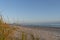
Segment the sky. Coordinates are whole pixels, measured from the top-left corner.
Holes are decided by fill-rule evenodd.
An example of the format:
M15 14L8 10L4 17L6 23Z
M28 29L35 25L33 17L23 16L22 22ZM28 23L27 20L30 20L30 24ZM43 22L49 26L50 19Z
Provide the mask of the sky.
M3 16L4 20L4 21L12 23L14 22L25 23L39 23L52 22L60 22L60 0L0 0L0 14Z

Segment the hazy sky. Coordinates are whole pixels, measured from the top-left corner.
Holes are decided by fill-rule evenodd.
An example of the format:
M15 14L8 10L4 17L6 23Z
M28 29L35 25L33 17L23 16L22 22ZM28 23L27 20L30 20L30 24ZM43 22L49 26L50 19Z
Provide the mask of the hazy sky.
M21 21L19 22L21 23L25 22L26 23L34 23L38 22L36 23L41 22L39 23L46 22L60 22L60 0L0 0L0 11L2 15L3 15L5 20L7 21L9 18L9 21L13 22L17 20Z

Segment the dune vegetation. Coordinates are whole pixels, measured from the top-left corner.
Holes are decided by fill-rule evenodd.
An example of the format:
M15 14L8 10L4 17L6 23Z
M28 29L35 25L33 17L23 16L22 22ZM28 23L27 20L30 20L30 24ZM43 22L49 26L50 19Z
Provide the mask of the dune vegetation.
M5 24L3 20L1 16L0 21L0 40L7 40L8 35L12 32L11 28L10 27L6 22Z

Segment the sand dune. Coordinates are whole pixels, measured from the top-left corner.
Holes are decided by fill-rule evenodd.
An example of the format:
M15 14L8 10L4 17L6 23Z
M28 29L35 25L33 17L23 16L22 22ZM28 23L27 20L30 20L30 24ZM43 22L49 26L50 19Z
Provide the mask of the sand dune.
M13 31L13 33L9 35L9 39L10 37L15 38L19 40L22 40L22 32L25 36L24 37L25 39L24 40L60 40L60 31L59 32L56 32L57 29L53 31L52 30L47 30L47 29L27 28L27 27L18 26L17 29ZM13 35L12 34L13 34Z

